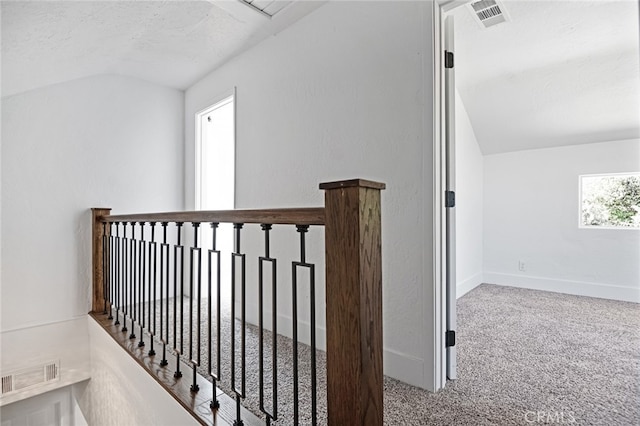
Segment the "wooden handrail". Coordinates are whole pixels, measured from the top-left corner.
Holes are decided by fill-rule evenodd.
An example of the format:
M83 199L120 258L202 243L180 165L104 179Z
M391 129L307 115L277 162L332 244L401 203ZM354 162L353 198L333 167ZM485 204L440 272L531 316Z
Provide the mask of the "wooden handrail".
M328 425L364 425L381 426L383 422L382 304L381 215L380 191L385 188L385 184L361 179L322 183L319 188L325 191L325 208L311 208L174 212L119 215L110 215L110 209L93 209L93 268L94 290L92 307L94 315L103 312L105 304L103 277L106 261L103 250L103 239L109 227L105 223L175 222L182 223L239 223L297 225L325 225L327 372Z
M244 210L242 209L232 210L198 211L168 212L102 216L102 221L110 223L119 222L192 222L203 223L207 222L232 223L272 224L295 225L324 225L325 208L284 208L280 209Z

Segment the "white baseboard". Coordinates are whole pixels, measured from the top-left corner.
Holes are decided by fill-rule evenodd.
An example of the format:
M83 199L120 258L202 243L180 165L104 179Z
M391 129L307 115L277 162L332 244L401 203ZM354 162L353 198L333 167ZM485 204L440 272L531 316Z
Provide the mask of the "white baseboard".
M424 362L422 359L386 348L383 348L383 370L385 375L417 387L423 388L424 386L422 373L424 368Z
M462 281L457 283L456 288L456 299L461 297L478 286L483 282L483 273L478 273Z
M485 283L538 290L583 296L631 302L640 303L640 287L635 288L596 283L566 280L562 280L522 275L518 275L489 272L485 272L483 275Z
M293 334L293 322L291 316L279 313L277 317L278 334L291 338ZM298 320L298 340L303 343L309 345L311 340L310 325L309 321L303 320ZM326 327L322 324L317 323L316 332L316 348L326 352ZM247 303L247 315L246 319L248 323L257 326L258 324L258 308L256 304L251 303ZM272 310L265 310L264 314L265 318L271 318ZM240 312L240 306L237 302L236 311L237 318L239 318ZM270 327L265 327L270 330Z
M422 359L387 348L383 348L383 368L384 374L393 378L417 387L424 387L422 374L424 367L424 362ZM292 332L292 323L291 316L278 314L278 334L291 338ZM308 344L310 339L309 330L310 324L306 321L299 321L298 337L301 342ZM326 328L320 324L317 329L316 340L317 348L326 352ZM257 315L248 315L247 321L253 324L257 321ZM257 307L251 304L247 304L252 306L250 312L257 311ZM270 311L264 316L271 316Z

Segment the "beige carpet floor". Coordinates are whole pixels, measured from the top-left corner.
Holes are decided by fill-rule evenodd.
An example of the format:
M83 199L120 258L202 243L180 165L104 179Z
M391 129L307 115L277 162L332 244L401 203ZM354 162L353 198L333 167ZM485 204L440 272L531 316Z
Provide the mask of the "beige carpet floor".
M385 388L385 423L391 425L511 425L556 424L629 426L640 425L640 305L631 303L484 284L457 300L458 324L457 336L458 358L458 379L447 384L446 389L434 394L421 391L393 380L387 380Z
M458 357L458 379L448 383L445 389L434 394L385 377L384 412L386 425L450 425L454 426L556 424L629 426L640 425L640 305L631 303L484 284L459 299L457 303L458 315L457 343ZM275 424L292 425L292 401L291 340L278 336L278 420ZM247 331L247 396L243 404L258 415L257 328L249 327ZM301 375L301 424L309 424L309 348L303 345L300 349ZM325 389L326 381L324 352L318 351L319 424L326 424ZM229 375L230 355L228 349L223 349L222 390L230 390ZM222 323L223 335L230 336L228 314ZM205 364L207 350L203 347L202 359Z

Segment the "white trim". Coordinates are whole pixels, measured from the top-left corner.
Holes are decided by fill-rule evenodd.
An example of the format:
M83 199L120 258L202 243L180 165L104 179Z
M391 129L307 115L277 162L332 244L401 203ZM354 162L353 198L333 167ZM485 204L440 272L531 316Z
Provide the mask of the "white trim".
M443 94L444 80L442 59L443 55L444 27L443 23L444 15L442 8L437 0L433 4L433 78L433 201L433 285L434 291L432 295L434 318L434 335L433 342L434 363L432 372L426 371L430 367L425 364L425 381L431 375L434 380L430 383L425 383L428 389L436 391L444 387L446 382L446 350L444 342L444 337L446 330L446 269L444 263L445 259L444 224L444 193L446 181L444 177L443 150L444 142L442 129L444 125L444 98ZM428 298L424 303L429 303Z
M484 283L514 287L568 294L591 297L638 303L640 303L640 286L635 287L630 287L614 285L603 283L597 283L529 276L515 275L492 272L484 272Z
M293 332L293 318L289 315L278 313L277 318L277 334L290 338L292 338ZM302 343L309 345L311 340L310 335L310 321L298 319L298 340ZM246 322L257 327L259 322L258 307L257 303L247 303L246 310L247 314L246 318ZM326 352L326 326L321 324L316 323L316 348ZM271 318L273 312L269 309L265 309L263 313L264 318ZM240 302L236 302L236 311L237 315L241 310L241 306ZM270 327L265 326L265 329L271 330ZM238 314L236 318L239 319L241 318Z
M211 3L222 9L234 18L247 23L257 25L264 24L265 21L270 21L272 17L254 6L243 1L221 1L207 0Z
M455 73L453 68L444 70L445 82L443 89L445 104L444 124L446 128L443 144L443 155L445 190L455 193L456 189L455 146ZM446 304L445 315L446 323L445 327L447 331L456 329L456 286L457 282L456 275L456 206L448 208L444 208L443 214L445 218L445 254L446 279L445 292ZM454 52L454 17L447 13L444 17L444 29L445 33L444 48L447 52ZM452 380L457 379L456 346L445 347L446 355L446 378Z
M439 0L441 9L445 13L451 12L455 9L465 5L473 2L473 0Z
M597 230L618 231L640 231L640 227L621 227L623 226L618 227L602 226L589 225L585 225L579 224L578 228L580 229L593 230Z
M478 286L483 283L483 276L482 271L464 280L457 283L456 288L457 292L456 297L458 299Z
M411 355L384 348L383 351L383 368L384 374L394 378L410 385L422 388L423 384L420 376L416 375L416 371L422 371L424 368L424 360Z
M383 366L384 374L411 385L419 387L423 387L422 378L415 372L424 370L424 360L412 355L400 352L387 348L383 348ZM290 315L278 314L278 334L291 338L292 334L292 319ZM310 341L310 322L303 320L299 320L298 335L299 341L308 345ZM316 348L326 353L326 327L323 325L318 325L316 329ZM254 325L258 322L257 311L258 313L257 305L250 302L247 306L247 313L253 313L247 316L247 322ZM273 312L265 310L264 314L265 318L270 318ZM237 307L239 313L239 303Z
M85 319L89 314L84 314L77 316L71 318L58 320L47 322L43 322L25 325L26 326L21 326L10 329L0 331L0 335L7 333L23 331L25 330L47 326L59 324L63 323L68 322L76 321Z
M233 107L234 119L234 179L233 183L234 193L234 198L233 209L236 205L236 193L235 189L237 178L237 151L236 147L237 141L237 102L236 87L234 86L231 90L227 91L220 95L213 98L214 100L209 106L199 111L194 114L195 127L194 140L194 209L198 211L201 207L201 174L202 164L201 153L202 149L201 126L201 117L222 106L230 102L234 103Z
M623 172L609 173L587 174L582 174L578 176L581 177L597 177L614 176L618 176L622 177L624 176L628 177L635 176L640 176L640 172L636 171L634 172Z
M436 391L443 388L446 381L446 357L444 344L445 308L446 299L444 290L443 243L443 234L442 199L443 189L441 156L442 144L442 115L443 111L442 98L442 90L443 78L441 70L442 64L442 10L440 5L436 0L433 4L433 56L432 60L433 74L433 170L433 197L432 201L433 217L432 229L433 235L433 293L428 295L425 301L432 300L433 306L433 334L432 347L427 346L427 350L433 350L433 366L425 365L425 387L430 390ZM434 370L428 371L431 367ZM425 324L429 324L425 319Z

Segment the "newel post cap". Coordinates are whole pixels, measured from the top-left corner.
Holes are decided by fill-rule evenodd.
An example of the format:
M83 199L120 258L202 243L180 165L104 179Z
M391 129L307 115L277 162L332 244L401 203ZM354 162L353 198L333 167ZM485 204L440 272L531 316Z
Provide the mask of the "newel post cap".
M325 190L345 188L352 187L358 187L375 189L382 190L386 188L386 184L378 182L364 179L353 179L338 181L321 183L318 188Z

